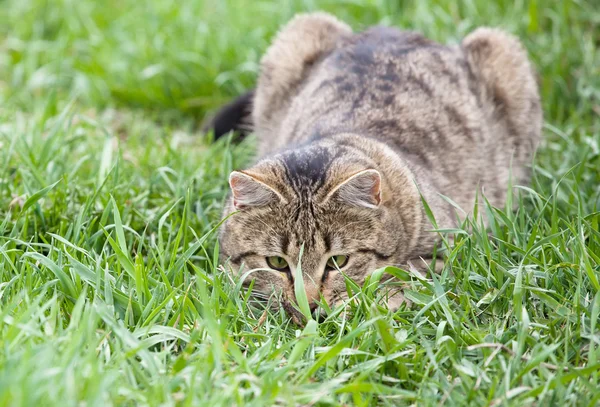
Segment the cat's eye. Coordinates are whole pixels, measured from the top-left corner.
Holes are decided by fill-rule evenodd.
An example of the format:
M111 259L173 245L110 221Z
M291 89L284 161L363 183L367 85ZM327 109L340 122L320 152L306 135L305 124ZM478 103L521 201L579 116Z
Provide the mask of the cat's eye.
M344 267L348 262L348 256L344 255L337 255L329 258L327 262L327 268L332 269L340 269Z
M266 258L267 263L270 268L280 271L289 271L289 267L288 263L284 258L277 256L271 256Z

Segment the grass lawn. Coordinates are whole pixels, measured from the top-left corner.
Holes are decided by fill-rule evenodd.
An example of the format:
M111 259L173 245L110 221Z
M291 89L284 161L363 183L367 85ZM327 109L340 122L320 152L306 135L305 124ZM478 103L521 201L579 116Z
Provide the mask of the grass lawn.
M600 9L596 0L421 0L417 1L355 0L179 0L0 0L0 405L195 405L199 406L268 405L487 405L592 406L600 404ZM259 58L279 26L299 10L329 10L359 29L375 22L418 30L442 42L455 42L479 25L501 26L521 37L539 71L545 117L544 142L535 160L533 184L514 195L517 211L489 207L483 199L476 209L491 216L491 226L463 225L453 246L446 248L444 272L424 279L391 269L407 281L411 306L392 313L377 305L376 279L363 287L349 287L357 300L349 308L304 328L293 325L283 312L266 313L251 307L239 283L220 272L215 234L230 172L251 162L252 140L237 145L224 140L215 143L195 129L203 115L254 84Z

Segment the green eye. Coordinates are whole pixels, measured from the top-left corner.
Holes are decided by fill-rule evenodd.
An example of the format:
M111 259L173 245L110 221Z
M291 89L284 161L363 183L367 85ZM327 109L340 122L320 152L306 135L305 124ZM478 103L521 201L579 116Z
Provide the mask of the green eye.
M272 256L266 258L267 263L270 268L280 271L287 271L289 270L289 266L287 262L284 258L277 256Z
M348 256L344 255L337 255L329 258L327 262L327 267L331 269L340 269L344 267L348 262Z

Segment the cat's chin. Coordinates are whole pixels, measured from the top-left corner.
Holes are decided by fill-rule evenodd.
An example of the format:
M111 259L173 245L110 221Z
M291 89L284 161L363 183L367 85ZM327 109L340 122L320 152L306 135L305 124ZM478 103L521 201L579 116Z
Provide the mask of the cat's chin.
M270 309L271 311L276 312L282 309L291 320L295 324L301 327L305 326L307 321L305 316L286 298L278 298L268 297L262 293L256 296L253 292L251 304L262 310ZM326 313L318 314L318 309L312 314L320 323L326 317Z
M270 309L273 313L282 309L294 324L300 327L304 327L307 323L307 319L304 315L288 298L279 298L269 297L262 293L257 296L253 294L251 304L262 310ZM381 288L383 292L379 294L378 304L392 312L395 312L403 305L410 307L412 303L404 295L404 286L390 285L391 286ZM351 301L347 298L336 300L330 307L333 313L329 314L323 307L316 308L312 313L312 318L320 323L325 322L327 318L333 315L340 315L339 309L344 307L348 311L352 308Z
M287 315L291 318L292 322L299 326L305 326L307 322L306 317L292 305L290 301L286 299L282 299L281 304L283 308Z

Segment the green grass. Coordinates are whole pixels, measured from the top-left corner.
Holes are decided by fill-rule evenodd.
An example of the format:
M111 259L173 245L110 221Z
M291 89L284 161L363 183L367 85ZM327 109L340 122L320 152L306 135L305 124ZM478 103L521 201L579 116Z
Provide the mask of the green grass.
M0 5L0 405L335 405L598 405L600 398L600 12L595 0L461 1L305 0L265 1L1 0ZM394 314L377 306L376 277L363 287L349 287L358 301L322 322L294 326L283 313L264 313L250 306L240 284L218 270L215 228L218 224L229 172L250 162L252 142L232 146L225 140L215 143L195 130L203 115L254 83L259 59L275 30L296 12L319 7L336 13L358 29L377 22L419 30L439 41L455 42L478 25L499 25L521 37L539 70L545 116L545 140L536 158L533 185L521 191L516 212L489 207L482 199L477 211L492 215L489 229L467 224L447 252L444 272L423 279L397 269L388 270L406 281L413 305Z

